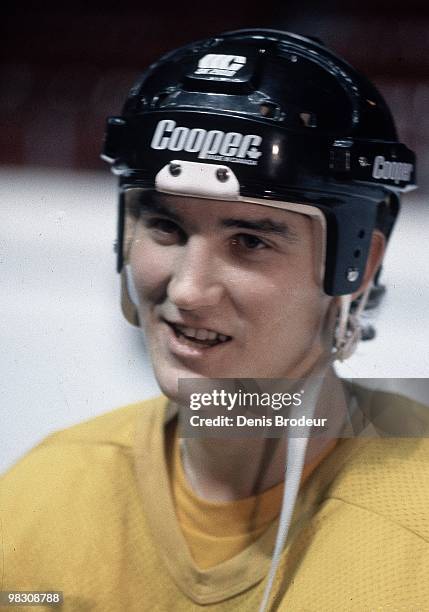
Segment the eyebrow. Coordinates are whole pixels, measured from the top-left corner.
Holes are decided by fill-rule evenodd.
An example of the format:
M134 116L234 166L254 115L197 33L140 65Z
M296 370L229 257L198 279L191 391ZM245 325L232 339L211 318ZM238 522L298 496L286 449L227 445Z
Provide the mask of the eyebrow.
M295 241L298 239L298 235L285 223L279 222L274 222L272 219L268 218L253 220L234 218L229 219L223 219L220 224L224 227L232 227L248 229L270 234L280 235L281 237L286 238L291 241Z
M219 221L220 226L226 228L248 229L266 234L272 234L280 236L291 242L296 242L299 238L297 233L292 230L288 224L274 221L268 217L254 220L236 218L224 218ZM182 225L185 225L185 219L180 215L165 205L153 198L144 197L139 199L139 204L141 212L146 213L153 213L162 215Z
M144 213L154 213L162 215L167 217L181 224L185 223L184 222L184 218L175 212L170 209L169 207L164 205L152 198L144 197L139 197L138 201L139 205L140 211Z

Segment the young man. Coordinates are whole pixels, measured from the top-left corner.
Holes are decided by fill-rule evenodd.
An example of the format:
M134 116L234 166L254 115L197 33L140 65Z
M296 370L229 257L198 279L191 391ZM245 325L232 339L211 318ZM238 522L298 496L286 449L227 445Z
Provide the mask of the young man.
M429 606L428 445L424 439L401 437L415 428L389 430L380 415L409 416L401 424L423 423L424 413L414 403L386 394L372 394L337 380L331 364L350 355L360 337L359 320L398 211L400 192L414 185L414 156L397 138L390 112L376 89L352 68L315 41L270 29L229 32L172 52L150 67L131 91L122 116L109 119L104 155L120 178L118 265L122 280L122 304L127 320L143 328L163 397L117 411L49 437L7 475L2 484L4 568L3 590L63 591L65 610L358 610L425 609ZM210 379L300 381L307 415L329 419L328 436L311 436L310 426L298 438L284 428L282 435L247 437L236 434L181 436L190 412L180 381L191 379L197 385ZM395 439L373 437L373 433L397 434Z

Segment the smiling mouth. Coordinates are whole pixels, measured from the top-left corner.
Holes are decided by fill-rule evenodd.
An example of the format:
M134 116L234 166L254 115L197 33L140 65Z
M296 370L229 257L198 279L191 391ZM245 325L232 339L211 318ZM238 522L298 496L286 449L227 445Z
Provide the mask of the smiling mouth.
M165 320L167 324L173 331L177 338L194 346L208 347L212 347L229 342L232 338L226 335L220 334L214 331L206 329L198 329L172 323Z

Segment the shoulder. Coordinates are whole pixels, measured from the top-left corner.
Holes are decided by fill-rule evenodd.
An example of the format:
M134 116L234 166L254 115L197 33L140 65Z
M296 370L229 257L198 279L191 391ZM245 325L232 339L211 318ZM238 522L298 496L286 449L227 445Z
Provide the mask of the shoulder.
M366 392L359 389L360 405L366 412L365 416L375 428L367 433L369 437L345 440L341 444L339 454L341 467L331 485L327 497L338 501L389 521L393 522L429 542L429 439L428 434L429 408L400 395L383 392Z
M40 499L61 493L65 494L67 488L73 487L73 483L82 483L108 463L112 472L116 465L131 460L136 429L139 422L148 423L154 415L165 408L167 401L163 396L120 408L51 434L27 454L2 477L1 494L2 500L10 499L14 506L20 497L24 503L25 498Z
M167 401L165 397L160 396L155 398L122 407L100 415L86 421L54 433L47 437L39 446L46 446L60 444L75 443L84 445L97 444L109 444L126 447L132 446L137 420L140 416L146 420L150 420L155 413L165 408Z
M299 533L299 544L296 549L299 569L294 575L293 588L285 596L280 609L312 609L314 593L308 590L308 584L316 584L319 609L369 610L376 609L424 609L429 599L429 588L427 579L429 560L429 437L377 437L377 432L366 432L366 437L355 437L340 440L333 452L324 460L310 478L304 493L308 502L313 503L314 513ZM384 404L406 409L416 407L414 402L384 393ZM380 406L378 394L372 394L373 406Z
M429 439L379 439L351 439L341 440L334 451L322 464L312 479L321 495L316 501L313 515L296 534L293 562L284 555L283 566L285 573L295 562L298 569L292 574L291 587L284 595L279 610L302 609L314 609L314 593L317 592L317 610L346 610L359 612L363 610L424 610L429 600L429 584L427 579L429 564L429 488L428 480Z
M162 417L167 400L163 397L118 409L85 422L50 435L15 465L0 481L0 539L4 563L4 582L11 587L32 590L51 584L61 585L61 590L72 592L78 583L86 580L85 565L104 567L102 560L112 572L119 567L117 562L124 536L124 525L132 522L140 528L135 532L143 538L145 531L135 473L133 447L135 432L140 427L150 427L153 420Z

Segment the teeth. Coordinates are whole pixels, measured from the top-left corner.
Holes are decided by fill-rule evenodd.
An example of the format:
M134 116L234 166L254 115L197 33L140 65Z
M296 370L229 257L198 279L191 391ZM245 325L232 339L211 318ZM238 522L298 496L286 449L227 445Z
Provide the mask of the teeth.
M189 337L196 337L196 329L192 328L184 327L182 328L178 326L178 329L185 335Z
M182 326L175 324L174 325L178 330L178 331L184 335L189 338L194 338L203 341L209 340L211 341L216 340L223 341L227 341L228 337L210 330L202 329L198 329L187 327Z

